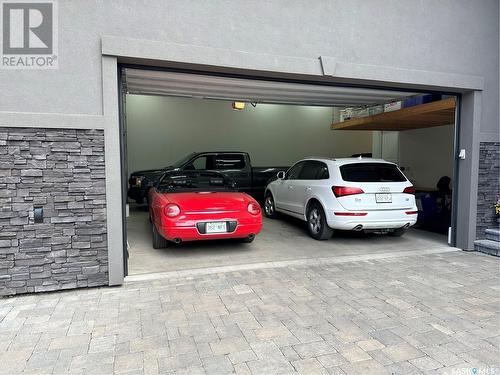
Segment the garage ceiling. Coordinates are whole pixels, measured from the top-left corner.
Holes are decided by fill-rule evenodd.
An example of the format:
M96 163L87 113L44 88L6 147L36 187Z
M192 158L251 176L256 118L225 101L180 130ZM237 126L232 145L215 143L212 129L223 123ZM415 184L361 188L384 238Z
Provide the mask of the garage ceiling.
M250 102L257 103L265 103L330 106L367 106L387 103L392 101L406 98L418 94L411 92L318 85L236 78L184 73L126 68L124 76L124 85L127 93L132 94L154 95L175 96Z

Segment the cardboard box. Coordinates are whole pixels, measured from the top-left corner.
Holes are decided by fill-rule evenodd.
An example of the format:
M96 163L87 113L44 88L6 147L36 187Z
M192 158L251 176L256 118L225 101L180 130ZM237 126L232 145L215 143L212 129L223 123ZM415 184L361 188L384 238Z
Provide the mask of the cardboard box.
M384 112L389 112L401 109L402 107L402 101L398 101L394 102L388 103L384 105Z
M342 122L346 120L351 119L353 116L353 108L345 108L341 110L340 111L340 122Z
M370 107L368 108L369 116L370 116L382 113L384 112L384 106L382 105L378 105L376 106Z
M353 118L356 118L367 117L369 114L368 108L356 108L353 112Z

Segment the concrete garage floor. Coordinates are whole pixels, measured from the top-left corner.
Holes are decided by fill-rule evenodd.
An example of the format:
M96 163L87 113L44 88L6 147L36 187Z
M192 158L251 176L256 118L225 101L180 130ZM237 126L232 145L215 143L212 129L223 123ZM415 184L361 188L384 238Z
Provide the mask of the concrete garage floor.
M162 249L152 249L151 226L148 220L147 209L143 206L130 205L130 215L127 220L129 251L129 275L134 275L212 267L292 260L359 255L430 249L447 246L445 236L415 229L410 230L402 237L398 238L385 235L367 235L360 233L335 233L330 241L315 241L307 235L305 223L285 216L275 220L264 219L264 225L261 233L252 244L244 244L234 240L189 242Z

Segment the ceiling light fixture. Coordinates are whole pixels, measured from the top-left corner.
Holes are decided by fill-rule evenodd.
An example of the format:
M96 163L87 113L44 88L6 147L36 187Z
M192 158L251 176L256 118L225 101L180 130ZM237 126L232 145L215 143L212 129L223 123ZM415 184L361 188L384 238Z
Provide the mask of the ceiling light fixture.
M232 106L233 110L243 110L245 107L245 102L238 102L236 101L232 103Z

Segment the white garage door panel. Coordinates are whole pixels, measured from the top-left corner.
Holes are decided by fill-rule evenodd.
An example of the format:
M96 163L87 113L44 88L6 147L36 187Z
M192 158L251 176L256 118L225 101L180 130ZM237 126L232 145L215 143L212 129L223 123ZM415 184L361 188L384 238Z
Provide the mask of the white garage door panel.
M261 103L276 103L333 106L349 106L382 104L417 94L409 92L319 85L232 78L205 75L136 69L126 69L125 70L125 85L129 94L145 94L192 97L213 99L238 100Z

